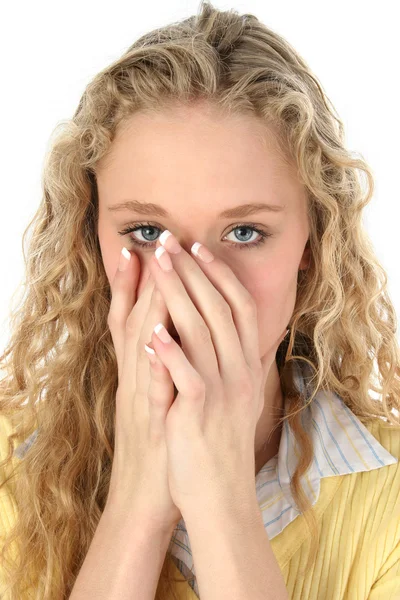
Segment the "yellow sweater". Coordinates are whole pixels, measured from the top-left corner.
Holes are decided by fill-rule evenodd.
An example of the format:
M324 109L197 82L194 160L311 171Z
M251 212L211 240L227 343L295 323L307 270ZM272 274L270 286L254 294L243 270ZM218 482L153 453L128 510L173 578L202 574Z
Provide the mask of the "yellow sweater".
M305 577L299 579L298 572L306 564L310 542L308 531L303 517L299 515L271 540L272 548L282 571L291 600L400 600L400 462L372 470L322 478L319 497L314 507L320 526L320 539L316 561ZM400 430L388 428L382 420L377 419L365 425L377 441L394 457L400 460ZM17 516L15 503L11 489L6 487L0 490L0 541L5 532L11 528ZM3 460L7 451L7 435L12 431L7 419L0 417L0 456ZM187 583L178 583L176 589L181 600L197 600L197 596ZM9 600L4 591L4 582L0 566L0 599ZM177 577L182 577L178 568L173 564ZM3 470L0 474L2 481L6 475Z

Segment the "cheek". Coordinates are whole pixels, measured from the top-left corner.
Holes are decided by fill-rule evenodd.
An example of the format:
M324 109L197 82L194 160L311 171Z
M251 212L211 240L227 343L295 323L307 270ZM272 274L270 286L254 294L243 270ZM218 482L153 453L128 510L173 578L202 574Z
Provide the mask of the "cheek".
M282 264L266 264L249 269L246 273L244 281L242 277L243 284L255 300L257 308L260 351L262 356L281 337L286 329L292 315L295 306L297 286L297 271L296 267L289 266L287 261L282 261Z
M111 288L113 283L119 263L120 255L123 245L111 229L104 226L99 221L98 232L99 243L104 269L110 286ZM139 261L138 270L139 268L137 288L136 289L137 299L139 298L150 275L150 272L138 254L131 251L131 255L135 254L135 255Z
M98 235L104 269L110 285L112 284L118 265L120 252L122 247L115 238L115 236L105 227L104 227L100 220L98 228Z

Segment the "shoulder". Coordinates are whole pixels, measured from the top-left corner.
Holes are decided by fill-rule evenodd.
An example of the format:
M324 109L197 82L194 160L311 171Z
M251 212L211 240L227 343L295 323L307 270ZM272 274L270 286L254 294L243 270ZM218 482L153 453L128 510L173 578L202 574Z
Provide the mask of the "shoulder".
M335 477L328 478L325 485L328 491L334 487L334 500L335 510L349 510L351 514L351 521L356 527L355 520L364 531L367 521L374 520L374 528L379 522L383 528L390 523L400 523L400 504L397 500L400 496L400 427L392 426L380 418L368 419L357 417L369 434L369 439L360 427L360 433L365 443L358 447L358 460L352 463L352 467L356 467L353 472L348 472L340 477L340 484L335 487ZM354 512L354 506L360 507L359 511ZM376 444L372 444L372 437L376 440Z
M400 427L391 425L382 419L377 418L366 420L361 420L363 425L376 440L383 450L379 454L379 446L371 449L375 457L381 458L383 465L349 475L349 481L343 487L343 495L357 499L358 505L364 506L363 517L375 519L376 523L380 521L382 526L389 523L392 525L396 524L396 529L400 524L400 504L397 500L400 496ZM391 464L383 464L391 457Z
M363 529L366 549L364 555L369 557L369 566L373 571L373 582L368 599L388 598L398 598L400 593L400 444L400 426L393 426L378 417L363 424L377 440L398 462L361 474L365 479L361 490L359 507L364 504L367 510L361 512L366 520Z
M382 419L380 417L368 420L363 420L362 423L384 448L394 457L400 461L400 426L395 426L391 425ZM395 465L389 465L389 467L396 467L398 470L399 462Z

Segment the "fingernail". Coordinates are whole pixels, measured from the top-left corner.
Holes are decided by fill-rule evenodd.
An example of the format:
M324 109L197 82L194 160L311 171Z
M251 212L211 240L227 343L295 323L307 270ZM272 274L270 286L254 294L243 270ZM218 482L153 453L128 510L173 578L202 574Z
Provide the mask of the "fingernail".
M164 327L162 323L160 323L155 326L154 331L159 338L163 343L170 343L172 340L172 338L165 327Z
M130 253L124 246L121 251L118 268L119 271L125 271L128 267L131 258L131 254Z
M158 262L163 271L169 271L173 270L173 266L168 252L163 246L159 246L155 251L155 255Z
M147 354L151 363L154 364L157 362L154 349L150 348L146 343L144 346Z
M181 252L182 248L178 241L175 237L169 230L165 230L159 237L160 244L166 248L170 252L174 254Z
M199 258L204 262L208 263L215 259L213 255L204 245L197 242L195 242L192 247L191 250L192 253Z

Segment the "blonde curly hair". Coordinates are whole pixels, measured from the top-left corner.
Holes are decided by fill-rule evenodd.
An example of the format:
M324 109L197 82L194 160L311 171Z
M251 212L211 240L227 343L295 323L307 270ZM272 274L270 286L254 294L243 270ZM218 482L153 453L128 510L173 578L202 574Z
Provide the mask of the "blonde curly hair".
M8 565L11 600L19 600L30 585L41 600L68 598L91 543L107 499L113 456L117 360L107 322L111 296L97 237L98 203L95 168L106 158L117 130L138 110L155 112L177 103L188 104L204 99L230 114L253 114L279 131L278 145L307 190L312 261L307 271L299 271L297 296L288 336L278 349L277 360L287 410L286 418L302 451L290 488L315 540L308 562L313 561L318 545L318 528L312 507L299 482L313 460L313 446L301 423L302 412L320 390L334 391L363 422L380 417L390 426L400 427L399 351L395 311L387 291L387 276L362 225L362 211L372 197L374 185L370 169L363 159L352 155L344 146L344 128L315 75L287 41L260 22L254 15L218 10L208 2L201 2L197 15L144 34L121 57L94 77L85 90L73 118L60 124L45 161L42 183L44 198L23 236L23 246L29 229L33 229L26 260L26 294L10 316L12 336L0 362L6 374L0 383L0 414L9 417L14 432L9 438L9 454L0 466L10 466L17 440L23 440L39 425L39 435L22 460L16 462L8 479L13 481L18 518L2 550L3 565ZM312 367L312 395L307 402L294 384L293 370L297 360ZM158 582L156 600L175 597L171 586L169 549ZM17 543L18 565L11 560L11 544ZM369 395L370 389L380 396L376 400ZM359 173L366 174L366 190Z

